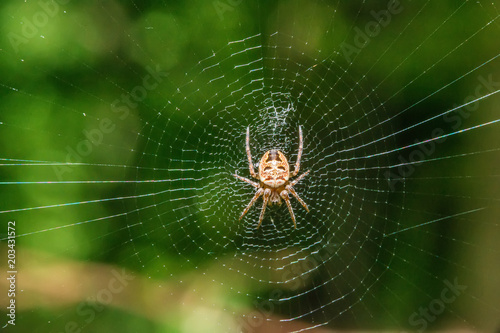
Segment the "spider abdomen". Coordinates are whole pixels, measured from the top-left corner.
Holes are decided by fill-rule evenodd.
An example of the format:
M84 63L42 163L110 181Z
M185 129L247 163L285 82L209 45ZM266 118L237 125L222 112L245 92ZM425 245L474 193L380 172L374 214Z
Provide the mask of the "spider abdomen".
M277 188L283 186L288 180L290 175L289 172L289 165L287 160L284 154L277 150L270 150L265 153L262 158L259 164L259 177L262 183L272 188Z

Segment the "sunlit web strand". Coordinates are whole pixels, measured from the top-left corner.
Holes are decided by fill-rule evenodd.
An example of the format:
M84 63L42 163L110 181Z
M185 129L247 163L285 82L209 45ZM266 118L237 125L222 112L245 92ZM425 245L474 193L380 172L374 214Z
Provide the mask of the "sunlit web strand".
M414 103L410 106L402 110L396 114L383 120L379 123L352 136L350 139L368 132L385 123L393 120L397 117L441 91L455 83L496 59L500 57L500 53L485 62L457 78ZM402 129L390 135L391 136L402 133L410 129L412 129L423 124L452 112L490 96L499 92L500 90L498 90L479 97L473 100L460 105L412 125ZM386 136L367 143L362 146L363 147L378 142L385 139L390 136ZM372 112L376 111L378 107L366 113L363 117L365 117ZM398 94L393 94L387 101L382 103L381 106L389 100ZM355 147L350 150L356 150L359 147ZM400 89L398 93L402 91L404 89Z

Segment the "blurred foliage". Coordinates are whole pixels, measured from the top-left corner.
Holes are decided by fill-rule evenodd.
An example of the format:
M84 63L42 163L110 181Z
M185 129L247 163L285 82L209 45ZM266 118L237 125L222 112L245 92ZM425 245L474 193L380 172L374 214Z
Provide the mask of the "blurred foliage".
M338 8L326 1L231 2L219 1L92 1L52 4L48 20L43 22L41 2L3 1L0 10L0 85L1 157L20 160L26 165L2 169L2 181L59 181L53 165L43 169L29 164L41 161L66 162L68 154L67 147L77 147L84 132L97 127L105 116L114 120L117 129L106 137L105 142L83 160L95 166L65 168L63 180L113 180L155 177L155 172L138 174L136 169L98 167L97 164L132 165L150 165L158 156L142 156L133 149L147 147L149 138L130 135L143 131L151 137L175 140L175 133L167 133L149 123L176 102L176 90L191 81L191 75L203 75L196 66L219 50L230 47L230 42L262 33L262 44L276 30L302 41L289 56L312 65L317 56L323 56L345 68L356 79L369 71L372 85L381 85L379 98L387 102L385 108L394 114L440 88L455 77L457 68L464 74L476 64L477 54L496 54L498 48L487 33L472 39L471 35L485 24L485 11L478 6L471 10L461 10L445 23L441 12L451 13L460 2L450 0L430 3L424 21L405 31L409 21L393 18L393 22L370 46L370 52L360 52L354 68L338 51L340 42L353 39L353 25L361 26L372 19L369 11L379 6L379 2L369 1L363 8L357 0ZM80 203L62 208L33 209L2 215L3 220L30 221L18 224L17 233L31 235L18 238L19 247L85 262L101 262L123 266L156 280L186 277L192 288L207 288L208 299L223 308L245 309L252 306L246 298L225 296L222 291L205 286L200 272L231 285L243 294L262 292L233 276L218 276L217 267L210 267L210 258L182 234L186 231L159 223L156 228L162 228L171 236L176 248L167 243L162 248L151 245L168 242L142 223L157 214L142 212L118 215L100 224L101 219L123 211L123 205L138 207L157 203L146 197L119 202L103 200L107 198L131 196L149 186L152 193L162 189L154 184L138 185L135 189L114 183L92 184L73 184L8 186L0 195L0 211L56 205L69 202ZM187 332L181 309L163 321L151 320L111 307L83 331L102 332L116 331ZM448 90L449 100L433 100L416 107L404 117L398 118L395 128L402 128L457 103L475 87L475 78L466 77ZM130 115L121 120L108 106L137 87L156 65L168 74L155 91L147 96ZM77 317L71 304L63 310L39 302L31 310L19 312L20 332L54 331L50 322L62 313ZM395 272L405 265L398 258L409 258L417 268L411 278L412 282L424 281L424 289L439 289L443 287L429 284L429 277L440 275L440 271L456 267L436 267L434 262L425 261L409 246L398 249L398 256L392 263ZM393 294L373 290L374 296L387 305L395 293L405 305L395 317L404 317L424 301L424 297L408 290L408 281L387 280L383 284L392 286ZM205 218L201 212L210 210L202 204L211 201L219 175L212 175L201 198L191 199L199 205L200 212L182 212L168 200L176 200L175 194L165 194L163 206L157 208L168 218L177 220L193 213L200 220ZM402 234L398 240L447 258L461 255L450 243L438 236ZM409 226L431 218L434 214L424 214L425 210L449 215L455 203L451 200L429 203L427 198L412 197L406 204L411 207L427 207L410 216L402 217ZM226 237L228 231L202 223L200 228L193 229L191 236L195 240L202 233L215 242ZM171 112L167 121L179 124L178 131L187 130L204 135L203 126L184 129L188 113ZM417 138L426 139L430 133L416 130L397 142L401 147ZM454 238L454 227L445 222L435 234ZM230 257L233 249L225 248L221 261L239 267ZM417 81L401 94L392 98L402 82ZM411 181L406 187L407 192L430 191ZM167 152L172 160L188 159L184 151ZM423 5L413 2L404 5L408 12L415 13ZM459 44L461 56L449 57L446 52ZM192 95L192 104L204 103L206 96ZM454 186L441 183L436 191L446 193ZM464 149L448 142L446 150L460 152ZM374 321L383 326L394 318L378 318ZM189 189L193 185L187 176L182 186ZM423 165L422 173L432 173L432 166ZM414 49L417 44L422 46L409 56L407 49ZM391 44L404 30L405 38ZM203 323L191 317L191 325ZM213 313L226 317L230 311ZM70 162L79 163L78 157L73 156ZM157 258L149 263L140 258ZM228 56L227 66L235 65ZM171 168L185 166L172 163ZM98 203L81 203L101 199ZM217 96L216 88L209 94Z

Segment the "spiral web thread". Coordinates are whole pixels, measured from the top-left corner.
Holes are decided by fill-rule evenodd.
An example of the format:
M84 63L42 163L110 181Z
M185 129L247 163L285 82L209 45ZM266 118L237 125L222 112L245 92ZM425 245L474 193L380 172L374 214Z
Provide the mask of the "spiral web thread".
M361 88L354 90L351 86L360 86L360 82L350 82L338 68L331 69L314 58L304 65L286 57L290 49L276 46L272 38L282 41L286 36L272 34L266 47L260 44L263 36L257 35L232 43L212 57L204 60L194 70L198 75L189 75L195 84L215 94L196 91L201 102L193 104L188 85L182 89L177 99L168 105L176 105L176 110L162 112L155 124L169 133L176 127L184 128L187 138L175 133L180 155L189 150L182 143L199 140L200 144L192 154L193 169L179 169L179 178L186 179L190 175L189 184L173 195L182 202L171 211L158 211L157 215L171 235L172 242L180 254L192 246L204 252L213 260L229 250L234 251L234 260L242 265L225 265L225 269L266 285L276 286L299 283L316 271L328 268L330 276L323 283L291 296L288 301L298 302L337 280L349 281L362 271L361 284L348 291L339 291L335 298L344 298L361 287L368 288L379 276L375 263L385 261L389 265L396 237L385 239L384 234L399 229L397 219L389 220L388 198L390 194L380 173L390 164L384 153L366 162L364 157L375 152L383 152L386 146L375 143L377 137L390 134L381 128L370 130L375 124L383 123L379 111L385 111L376 96L371 96ZM233 171L248 178L248 164L245 152L245 127L250 126L250 140L255 162L267 150L280 149L294 162L297 154L299 124L304 129L304 150L301 168L312 172L296 187L301 197L310 205L311 213L306 213L296 201L292 203L298 222L296 231L285 205L268 208L261 229L255 230L262 204L260 199L240 223L237 219L255 192L251 186L236 181L232 176ZM171 112L190 113L189 129L183 124L173 124L163 115ZM323 262L304 271L300 264L309 257L325 251L329 251ZM161 139L152 150L171 149L169 140ZM316 309L312 308L297 318L316 312L336 301L332 299ZM367 266L358 260L359 256L368 256L373 262ZM156 166L165 165L164 154L157 154ZM340 82L335 86L316 84L317 80ZM332 258L341 258L342 264L328 267ZM187 240L186 247L176 247L176 239ZM172 220L163 216L167 213L180 214ZM263 76L266 62L271 69L268 76ZM243 117L233 117L232 112L243 113ZM361 147L363 143L371 144L369 149ZM155 179L163 178L161 172Z

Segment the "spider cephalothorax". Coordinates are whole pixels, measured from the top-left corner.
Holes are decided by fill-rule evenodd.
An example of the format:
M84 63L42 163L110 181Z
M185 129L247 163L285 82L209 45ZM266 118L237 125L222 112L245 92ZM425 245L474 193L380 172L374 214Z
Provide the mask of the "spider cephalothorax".
M258 198L263 195L263 204L257 228L261 225L267 205L278 204L282 204L281 199L283 199L287 205L289 211L295 228L296 228L296 222L294 213L290 203L289 193L293 195L302 205L308 212L309 210L306 204L298 195L293 188L301 179L309 173L309 171L304 173L290 183L289 178L297 175L300 168L300 161L303 147L302 130L299 125L299 150L294 171L290 176L290 168L286 157L282 152L274 149L266 152L262 157L259 164L259 171L258 175L255 173L252 161L249 144L249 129L247 126L246 137L246 149L249 165L249 170L252 177L260 180L259 184L241 176L234 174L235 177L254 186L257 190L254 196L241 215L240 221Z

